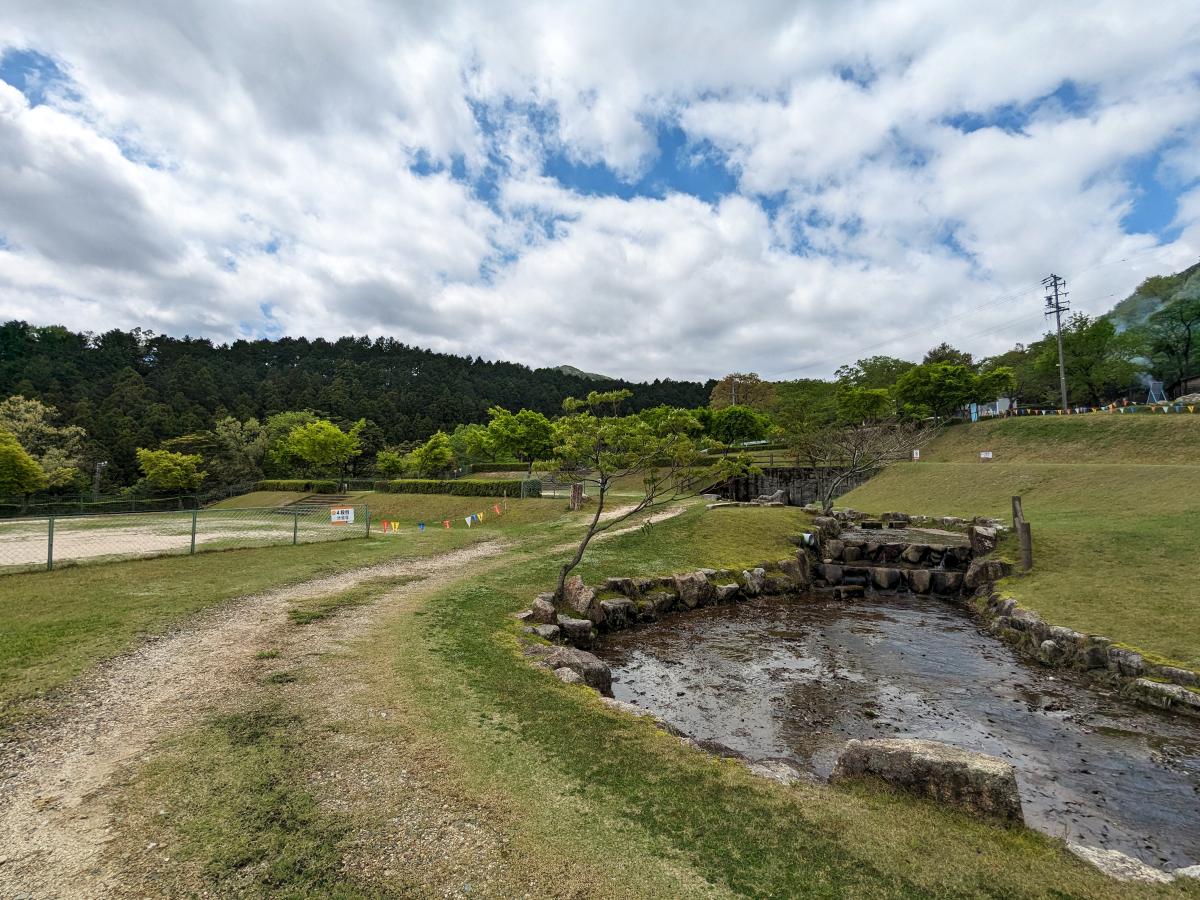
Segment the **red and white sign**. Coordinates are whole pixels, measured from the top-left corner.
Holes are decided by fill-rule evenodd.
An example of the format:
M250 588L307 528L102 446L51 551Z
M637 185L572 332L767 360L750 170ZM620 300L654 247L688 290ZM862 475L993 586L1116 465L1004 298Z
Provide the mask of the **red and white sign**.
M912 461L920 461L920 449L913 448L912 453Z
M336 525L351 524L354 522L354 507L330 507L330 519L331 523Z

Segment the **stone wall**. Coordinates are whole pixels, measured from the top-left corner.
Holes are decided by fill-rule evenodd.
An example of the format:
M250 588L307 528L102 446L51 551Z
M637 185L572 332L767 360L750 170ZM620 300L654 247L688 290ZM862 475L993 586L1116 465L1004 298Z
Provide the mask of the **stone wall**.
M787 506L802 506L819 500L819 487L816 471L810 468L792 467L764 468L761 475L734 478L714 488L713 492L728 500L745 502L783 490ZM870 475L848 478L841 486L836 496L847 493L867 481Z

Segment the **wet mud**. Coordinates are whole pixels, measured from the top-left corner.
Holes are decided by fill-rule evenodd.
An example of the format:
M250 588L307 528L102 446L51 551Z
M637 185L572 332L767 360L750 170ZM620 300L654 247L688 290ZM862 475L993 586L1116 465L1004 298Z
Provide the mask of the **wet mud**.
M760 599L739 605L706 608L657 624L614 633L595 652L612 666L615 696L653 712L699 741L724 746L751 760L781 758L825 778L849 738L904 737L931 739L1005 758L1016 766L1026 821L1033 828L1079 843L1118 850L1168 870L1200 863L1200 720L1144 709L1072 675L1044 669L1020 659L1009 647L982 632L966 612L940 599L906 595L848 603L819 599Z

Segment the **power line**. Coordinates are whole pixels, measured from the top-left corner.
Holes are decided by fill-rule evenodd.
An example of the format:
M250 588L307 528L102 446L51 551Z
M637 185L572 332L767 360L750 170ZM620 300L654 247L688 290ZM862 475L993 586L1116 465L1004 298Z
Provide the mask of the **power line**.
M1045 316L1053 314L1055 318L1058 354L1059 360L1059 375L1062 405L1064 413L1068 408L1068 401L1065 364L1063 345L1061 315L1070 308L1067 299L1066 280L1053 273L1042 281L1043 285L1053 293L1045 296L1046 307Z

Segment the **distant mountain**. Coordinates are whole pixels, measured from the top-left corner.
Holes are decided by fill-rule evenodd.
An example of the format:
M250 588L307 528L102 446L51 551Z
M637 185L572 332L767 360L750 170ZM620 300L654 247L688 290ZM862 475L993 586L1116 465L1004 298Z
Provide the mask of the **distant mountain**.
M609 376L584 371L569 365L552 366L552 370L570 376L587 380L602 381L614 381L615 379Z
M1164 306L1183 289L1200 293L1200 262L1180 272L1165 276L1154 276L1145 280L1134 293L1117 304L1106 315L1120 331L1143 324L1153 314Z

